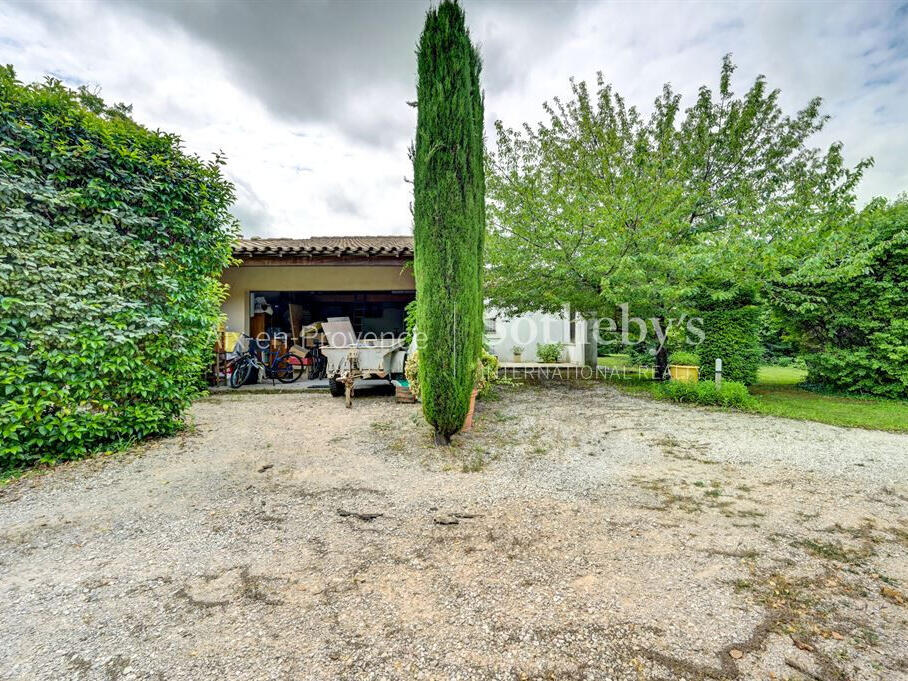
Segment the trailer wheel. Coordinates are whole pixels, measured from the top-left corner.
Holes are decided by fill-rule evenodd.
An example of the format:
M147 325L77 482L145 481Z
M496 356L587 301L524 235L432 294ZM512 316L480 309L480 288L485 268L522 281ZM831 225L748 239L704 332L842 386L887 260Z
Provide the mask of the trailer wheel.
M345 387L344 383L338 381L334 378L329 378L328 383L329 389L331 396L336 397L342 397L345 393Z

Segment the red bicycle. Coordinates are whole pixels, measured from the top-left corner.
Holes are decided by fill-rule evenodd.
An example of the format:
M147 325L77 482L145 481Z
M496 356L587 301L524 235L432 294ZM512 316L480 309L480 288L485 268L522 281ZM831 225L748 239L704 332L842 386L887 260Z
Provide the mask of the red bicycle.
M270 356L270 361L266 363L258 355L255 350L258 342L246 334L242 334L242 338L247 341L247 349L239 354L234 362L229 382L230 387L235 389L240 387L248 381L254 370L258 370L267 379L276 380L285 384L293 383L301 377L303 372L303 364L299 358L288 352L281 353L265 350Z

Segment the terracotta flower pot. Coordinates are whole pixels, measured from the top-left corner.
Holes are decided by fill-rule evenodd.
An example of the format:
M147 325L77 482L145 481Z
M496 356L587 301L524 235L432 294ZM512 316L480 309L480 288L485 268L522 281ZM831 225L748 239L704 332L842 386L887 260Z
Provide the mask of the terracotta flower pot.
M469 409L462 428L461 431L468 431L472 426L476 400L478 393L478 388L474 388L471 394Z

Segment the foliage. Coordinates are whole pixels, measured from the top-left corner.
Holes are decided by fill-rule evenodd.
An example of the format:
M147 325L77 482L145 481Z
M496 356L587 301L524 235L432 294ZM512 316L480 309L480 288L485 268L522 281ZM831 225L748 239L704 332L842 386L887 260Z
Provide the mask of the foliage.
M524 351L525 348L523 346L514 344L512 347L512 353L516 356L521 356Z
M541 343L537 345L536 350L537 357L540 362L547 363L555 363L561 361L564 345L559 342L554 342L552 343Z
M481 352L481 360L480 367L477 378L476 387L479 391L478 396L482 399L489 399L493 397L494 393L494 387L498 385L507 385L513 382L507 377L499 375L499 361L498 357L484 350Z
M417 351L407 356L404 369L405 376L409 384L410 391L417 400L421 400L421 394L419 374L419 352Z
M404 324L405 322L405 346L409 347L413 340L414 333L416 329L417 302L415 298L407 304L404 309L405 313Z
M789 364L795 361L798 350L797 345L788 328L788 321L785 314L768 305L763 308L761 315L760 342L763 349L763 361L772 364Z
M676 351L671 353L669 360L670 364L677 365L696 366L700 366L700 357L695 353L684 351Z
M7 469L80 457L94 450L171 430L200 387L220 316L221 272L229 263L235 223L227 211L233 200L233 188L220 174L221 158L208 162L182 153L178 136L146 129L129 118L126 106L107 107L99 97L84 90L73 92L51 78L42 84L22 85L10 67L0 70L0 347L0 468Z
M478 396L483 399L491 398L494 386L501 384L509 384L510 382L507 378L499 375L499 358L483 349L481 353L480 361L477 365L473 387L479 390ZM420 352L415 352L405 361L405 376L409 383L411 392L417 400L421 400L421 395L419 375L420 371Z
M428 12L418 47L417 130L412 154L414 167L414 271L417 287L417 325L425 347L421 347L420 380L424 415L435 428L437 441L445 442L461 428L468 410L482 340L483 324L483 300L481 288L485 223L485 183L483 161L483 100L479 82L481 66L478 53L470 41L462 8L454 2L445 1Z
M811 421L846 427L858 427L908 433L908 401L820 394L794 386L804 378L804 373L791 369L763 366L759 373L759 384L748 388L752 398L744 409L774 416ZM609 385L629 394L645 396L665 397L663 392L676 390L683 394L690 392L684 388L668 387L676 385L715 385L706 381L696 384L677 382L655 383L651 380L616 374L609 377ZM705 391L710 388L698 388Z
M808 381L842 392L894 398L908 398L908 245L908 197L889 203L882 200L873 201L851 226L854 236L852 246L844 250L828 248L822 264L808 263L805 268L782 281L774 290L774 303L788 319L789 329L799 340L809 372Z
M806 364L802 357L792 357L784 355L780 356L776 357L772 360L774 366L783 367L793 367L805 370L806 375Z
M630 357L630 363L637 366L647 366L652 367L654 363L654 359L656 352L656 343L648 340L647 342L637 343L625 346L621 349Z
M742 383L734 381L723 381L718 389L713 381L666 381L656 384L655 390L657 395L674 401L727 407L746 408L752 406L753 401L746 386Z
M759 342L759 331L760 309L755 304L742 307L722 307L701 313L703 320L704 339L697 347L700 363L706 372L712 372L716 359L721 357L723 378L748 384L756 383L762 352Z
M720 301L733 297L739 288L761 288L766 280L790 271L853 212L854 188L868 162L845 167L839 143L822 152L808 143L827 121L816 98L791 117L781 110L779 90L771 90L760 76L742 97L732 93L733 63L726 57L721 68L717 93L704 85L690 109L682 110L680 96L666 84L648 118L631 106L599 76L595 93L583 82L572 82L572 98L544 104L547 121L514 129L497 124L497 149L488 159L489 221L487 291L492 304L512 315L536 309L557 312L566 302L583 315L617 318L616 306L627 301L636 316L677 317L694 293Z

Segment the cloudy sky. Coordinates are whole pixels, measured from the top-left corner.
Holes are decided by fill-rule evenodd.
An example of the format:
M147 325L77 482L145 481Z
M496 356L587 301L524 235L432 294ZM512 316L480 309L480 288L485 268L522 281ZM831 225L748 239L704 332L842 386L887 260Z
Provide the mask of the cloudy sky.
M415 127L415 111L405 103L415 98L415 45L428 3L421 0L386 2L313 0L305 2L114 1L0 2L0 62L13 64L21 80L38 80L49 73L69 84L99 87L107 101L133 103L135 118L146 125L180 133L188 150L206 156L220 149L228 156L227 172L237 188L236 212L246 235L303 236L342 234L405 234L411 231L408 147ZM861 188L862 201L874 195L894 196L908 188L908 3L763 2L754 4L676 2L540 2L464 0L471 31L483 54L488 131L497 118L511 126L541 118L541 102L569 90L568 77L592 80L600 69L628 101L646 109L666 81L689 97L703 84L715 85L722 55L731 52L737 64L737 90L742 92L759 72L766 75L771 86L781 88L783 105L791 112L819 94L832 118L817 145L842 140L848 161L875 158Z

